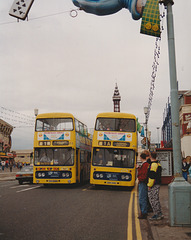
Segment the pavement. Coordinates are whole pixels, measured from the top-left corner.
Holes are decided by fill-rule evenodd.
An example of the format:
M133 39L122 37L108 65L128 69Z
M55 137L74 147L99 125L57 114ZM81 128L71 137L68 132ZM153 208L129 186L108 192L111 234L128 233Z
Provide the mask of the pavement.
M0 173L0 181L10 181L15 180L16 176L16 172L17 172L21 171L16 167L14 168L13 166L12 171L11 173L10 170L10 169L5 167L5 168L3 172L1 168Z
M150 221L149 218L152 217L153 213L149 213L149 215L147 219L140 220L141 227L143 240L170 240L168 239L175 240L191 240L191 227L184 227L186 226L178 227L172 227L170 226L169 213L169 208L168 185L161 185L160 192L160 201L164 218L164 219L156 221ZM16 173L20 170L15 167L12 172L7 168L6 167L4 171L0 170L0 181L11 181L15 180ZM189 179L190 184L191 183L191 179ZM145 228L145 232L143 232L144 230Z
M149 220L149 218L153 216L153 213L149 213L147 220L146 220L150 230L151 234L150 239L149 237L146 239L151 240L167 240L171 239L172 240L191 240L191 227L184 227L186 226L180 227L175 227L170 226L169 211L169 204L168 189L168 185L161 185L160 190L160 200L163 216L164 214L164 219L160 220L154 221Z

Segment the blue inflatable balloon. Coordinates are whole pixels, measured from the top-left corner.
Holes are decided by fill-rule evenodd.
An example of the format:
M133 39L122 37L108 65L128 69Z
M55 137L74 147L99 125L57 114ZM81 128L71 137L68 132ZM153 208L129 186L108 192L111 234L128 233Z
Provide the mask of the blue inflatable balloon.
M142 15L142 7L143 9L142 3L143 1L146 2L146 0L72 0L75 6L79 7L80 9L86 11L84 12L90 13L101 16L106 15L113 14L119 11L123 8L129 9L130 13L131 11L132 17L135 21L136 20L140 19Z

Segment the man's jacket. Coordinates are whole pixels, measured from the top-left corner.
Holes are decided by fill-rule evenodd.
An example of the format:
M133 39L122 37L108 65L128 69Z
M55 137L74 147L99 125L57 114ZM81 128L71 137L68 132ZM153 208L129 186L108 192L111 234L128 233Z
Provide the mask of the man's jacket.
M159 162L157 161L153 161L155 162L151 162L151 164L148 169L148 182L147 186L150 187L154 186L155 185L160 185L161 183L161 176L162 168Z

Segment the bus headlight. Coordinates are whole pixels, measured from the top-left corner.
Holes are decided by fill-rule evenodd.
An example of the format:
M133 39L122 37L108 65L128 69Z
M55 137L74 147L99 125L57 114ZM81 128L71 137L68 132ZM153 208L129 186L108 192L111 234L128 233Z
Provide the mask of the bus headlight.
M129 175L126 175L125 178L127 180L129 180L130 176L129 178Z
M96 177L97 178L101 177L100 176L97 172Z
M69 173L66 173L66 177L68 178L70 176Z
M126 178L125 175L122 175L121 178L123 180Z
M43 171L42 176L43 177L45 177L45 173Z
M62 173L62 177L66 177L66 173Z
M103 178L103 174L100 174L100 178Z
M39 171L38 176L38 177L42 177L42 175Z

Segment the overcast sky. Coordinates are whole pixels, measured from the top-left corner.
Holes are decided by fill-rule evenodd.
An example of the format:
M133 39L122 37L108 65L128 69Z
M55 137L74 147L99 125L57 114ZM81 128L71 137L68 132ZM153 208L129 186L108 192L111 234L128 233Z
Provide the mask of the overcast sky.
M28 115L34 117L34 108L39 108L39 113L52 112L69 112L73 114L80 120L87 124L88 128L93 128L97 113L113 111L112 98L116 82L118 85L121 97L121 112L134 113L142 124L145 120L143 108L148 105L152 68L154 58L155 38L140 33L141 20L137 21L133 20L128 10L124 9L115 14L101 17L86 13L78 10L78 16L74 18L70 17L69 10L76 9L71 0L35 0L29 14L29 20L17 22L16 18L9 16L9 11L14 0L0 0L0 79L1 83L0 106L13 111ZM190 64L191 50L190 14L191 0L176 0L173 6L177 73L177 77L179 84L179 90L191 90L191 68ZM161 42L161 51L158 70L155 85L154 95L148 125L152 141L157 142L157 127L161 128L163 121L163 114L170 92L170 88L167 33L165 16ZM15 127L12 134L12 149L33 149L33 127ZM1 113L4 120L15 126L6 116Z

